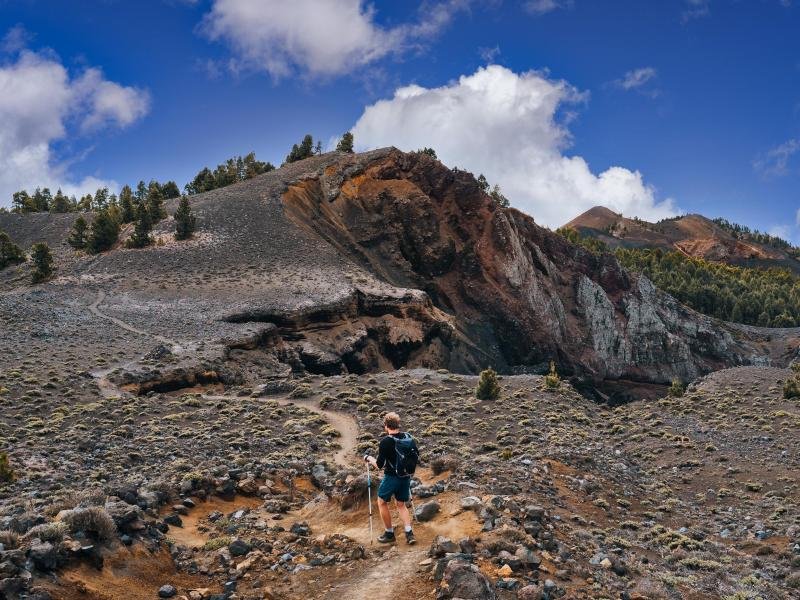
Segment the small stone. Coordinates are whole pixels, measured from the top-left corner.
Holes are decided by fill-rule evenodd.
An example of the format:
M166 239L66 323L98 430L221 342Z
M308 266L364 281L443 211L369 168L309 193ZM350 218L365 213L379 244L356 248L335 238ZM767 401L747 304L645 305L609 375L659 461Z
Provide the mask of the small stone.
M513 569L508 564L504 564L498 571L498 575L502 577L508 577L513 574Z
M243 556L247 554L252 550L252 546L240 539L236 539L229 544L228 548L232 556Z
M177 589L173 586L169 584L161 586L158 592L158 596L161 598L170 598L174 597L177 593Z

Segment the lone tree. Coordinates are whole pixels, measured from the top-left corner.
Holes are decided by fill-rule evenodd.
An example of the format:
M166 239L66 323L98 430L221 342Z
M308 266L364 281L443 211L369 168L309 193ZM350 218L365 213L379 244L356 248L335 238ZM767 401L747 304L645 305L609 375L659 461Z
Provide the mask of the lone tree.
M17 264L25 261L25 256L20 247L13 243L7 233L0 231L0 269L3 269L13 264Z
M82 250L86 248L87 244L87 238L86 234L88 226L84 216L79 216L75 221L71 232L66 242L73 248L77 250Z
M339 152L353 153L354 149L353 144L354 140L353 133L349 132L344 133L342 137L339 141L337 145L336 150Z
M477 399L484 400L498 400L500 393L500 388L497 377L497 373L491 368L488 368L480 373L479 381L475 393Z
M49 246L44 241L33 245L31 251L31 259L34 268L31 277L33 283L40 283L50 278L53 272L53 258Z
M190 204L187 196L183 196L180 201L179 206L174 216L176 229L175 234L175 239L180 241L190 239L196 227L196 219L191 210Z
M91 230L87 244L87 248L93 255L110 249L117 242L119 233L119 224L111 215L108 210L103 210L98 212L91 224Z
M152 242L150 235L152 228L152 223L148 208L144 203L137 205L134 231L127 243L128 248L143 248L149 246Z

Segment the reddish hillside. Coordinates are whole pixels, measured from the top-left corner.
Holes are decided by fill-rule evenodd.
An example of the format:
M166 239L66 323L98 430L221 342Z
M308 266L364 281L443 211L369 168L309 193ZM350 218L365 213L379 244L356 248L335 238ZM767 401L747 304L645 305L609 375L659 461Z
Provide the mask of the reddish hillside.
M564 226L575 229L582 235L600 239L612 248L623 247L641 247L680 251L690 256L742 266L773 267L786 267L800 273L800 262L783 249L754 241L743 235L739 237L702 215L693 214L653 223L627 218L604 207L594 207L569 222Z

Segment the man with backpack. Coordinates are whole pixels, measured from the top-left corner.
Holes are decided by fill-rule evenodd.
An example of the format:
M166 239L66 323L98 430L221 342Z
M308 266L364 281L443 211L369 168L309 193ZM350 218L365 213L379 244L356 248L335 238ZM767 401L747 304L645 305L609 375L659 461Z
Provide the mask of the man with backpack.
M411 517L406 503L410 501L410 480L416 468L419 456L416 442L411 435L400 430L400 417L396 412L390 412L385 415L383 421L384 430L387 435L380 440L377 458L365 455L365 460L375 467L384 469L384 475L378 490L378 508L386 530L377 540L382 543L391 543L395 541L395 535L388 503L394 497L399 515L404 525L406 540L409 545L416 543L411 524Z

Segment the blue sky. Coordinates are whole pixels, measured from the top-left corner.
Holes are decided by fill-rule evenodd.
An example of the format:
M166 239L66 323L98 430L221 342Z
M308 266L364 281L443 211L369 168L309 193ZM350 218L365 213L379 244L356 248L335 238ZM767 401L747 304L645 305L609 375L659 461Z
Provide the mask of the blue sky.
M100 182L126 183L146 179L174 179L182 186L199 168L254 149L259 157L279 164L292 144L309 131L326 145L351 127L361 148L393 143L407 149L433 145L447 164L486 173L492 183L499 183L515 205L552 227L597 203L650 219L685 211L723 217L800 241L797 217L800 199L800 0L688 0L592 2L585 0L430 0L422 3L348 0L178 0L65 2L37 0L0 0L0 107L0 194L0 204L9 204L8 191L39 181L77 192Z

